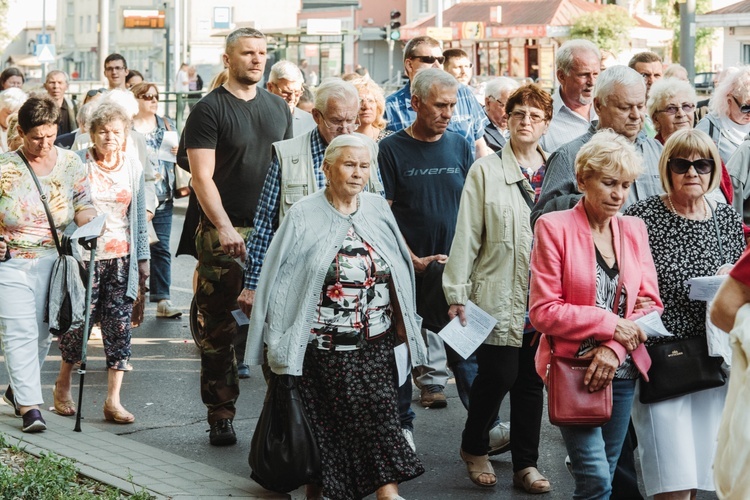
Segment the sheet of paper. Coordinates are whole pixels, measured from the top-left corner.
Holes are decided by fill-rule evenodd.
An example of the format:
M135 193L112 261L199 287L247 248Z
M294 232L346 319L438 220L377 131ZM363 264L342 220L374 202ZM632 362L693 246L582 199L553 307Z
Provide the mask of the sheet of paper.
M634 321L636 324L641 327L648 337L673 336L669 331L667 331L661 319L661 317L657 311L654 311Z
M403 341L403 343L395 347L394 351L398 372L398 383L399 387L405 383L410 374L411 370L409 359L409 353L407 343Z
M692 278L686 281L686 284L690 286L689 298L692 300L701 301L711 301L717 292L722 283L726 280L727 275L722 275L718 276L711 276Z
M80 238L84 238L88 240L99 237L103 232L106 215L99 215L88 223L76 229L71 236L71 240L76 240Z
M240 326L248 325L250 322L249 318L247 317L241 309L236 309L231 312L232 315L235 319L239 327Z
M178 146L179 142L179 137L176 131L165 131L160 148L156 157L160 160L176 163L176 155L172 153L172 149Z
M447 343L460 355L466 360L488 336L497 322L496 319L484 311L469 300L465 306L465 314L467 322L467 326L462 326L457 316L437 334Z

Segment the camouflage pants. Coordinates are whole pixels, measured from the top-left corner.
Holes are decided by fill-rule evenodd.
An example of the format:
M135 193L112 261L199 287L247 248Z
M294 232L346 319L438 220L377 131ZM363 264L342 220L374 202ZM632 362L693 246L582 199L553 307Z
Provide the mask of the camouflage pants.
M236 300L243 287L243 268L235 259L224 253L219 242L218 230L203 217L196 232L195 240L198 257L198 279L196 295L196 304L203 318L205 334L202 344L201 365L201 392L202 400L207 407L209 424L225 418L233 419L235 414L235 404L239 394L238 374L233 341L238 327L230 311L238 308ZM237 227L237 231L246 241L253 229Z

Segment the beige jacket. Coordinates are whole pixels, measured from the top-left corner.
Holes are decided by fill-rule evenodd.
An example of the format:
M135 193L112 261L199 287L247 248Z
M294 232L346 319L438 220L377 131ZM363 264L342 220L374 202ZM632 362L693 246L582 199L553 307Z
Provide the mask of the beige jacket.
M528 289L530 252L533 234L530 225L530 210L516 183L520 181L533 201L534 192L522 173L511 148L507 146L502 151L502 159L495 154L481 158L472 165L463 189L458 215L456 231L443 277L443 288L448 304L465 304L469 299L499 321L484 343L492 345L518 347L522 345Z

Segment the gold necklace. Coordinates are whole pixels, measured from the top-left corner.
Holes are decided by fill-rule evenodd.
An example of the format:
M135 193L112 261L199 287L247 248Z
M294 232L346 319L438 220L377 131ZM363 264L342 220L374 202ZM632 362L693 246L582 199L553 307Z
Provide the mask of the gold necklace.
M688 218L685 216L677 211L672 201L671 196L670 194L667 195L668 199L669 205L672 211L676 214L685 218ZM708 203L705 197L706 196L703 196L704 212L704 220L709 218L709 210Z

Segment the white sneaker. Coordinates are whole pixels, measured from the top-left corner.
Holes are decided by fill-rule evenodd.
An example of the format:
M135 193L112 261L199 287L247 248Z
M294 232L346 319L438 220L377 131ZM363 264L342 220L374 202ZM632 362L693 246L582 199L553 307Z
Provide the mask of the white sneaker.
M507 452L510 448L510 426L509 422L501 422L489 431L489 448L488 455L493 456Z
M414 452L416 453L416 447L415 442L413 437L413 433L410 429L404 428L402 428L402 432L407 442L413 451Z
M166 299L158 301L156 316L164 318L179 318L182 314L182 312L174 307L170 301Z

